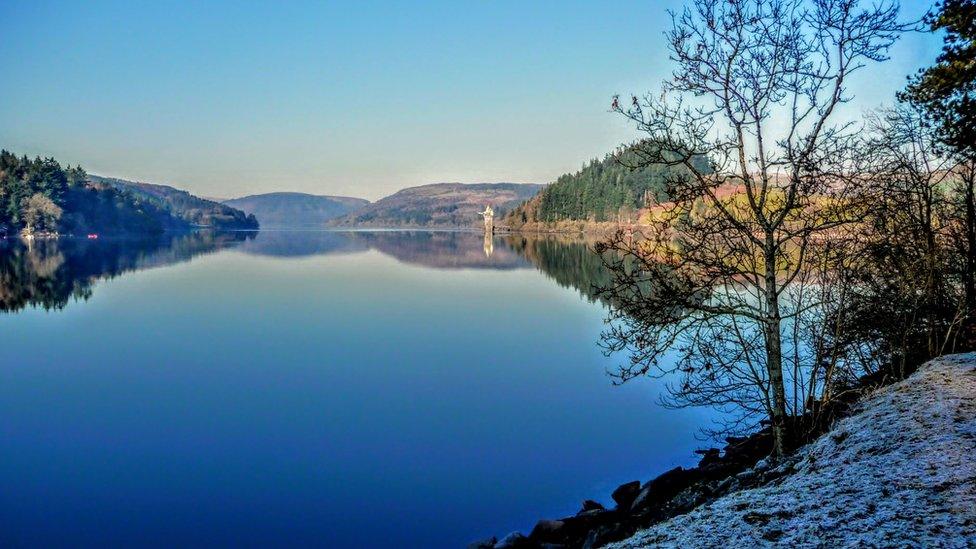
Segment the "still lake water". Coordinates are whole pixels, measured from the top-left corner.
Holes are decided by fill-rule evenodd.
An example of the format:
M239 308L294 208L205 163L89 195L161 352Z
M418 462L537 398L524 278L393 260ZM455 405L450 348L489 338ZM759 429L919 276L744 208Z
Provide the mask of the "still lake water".
M497 237L486 242L480 234L457 232L262 232L255 235L202 233L148 240L67 240L32 244L0 241L0 545L307 545L341 547L457 547L486 536L531 529L536 519L574 513L584 497L604 501L620 482L648 478L673 466L695 464L696 429L704 424L705 412L665 410L656 405L662 382L648 379L613 388L604 372L626 357L605 358L596 344L603 326L604 306L586 296L603 273L585 243L561 240Z

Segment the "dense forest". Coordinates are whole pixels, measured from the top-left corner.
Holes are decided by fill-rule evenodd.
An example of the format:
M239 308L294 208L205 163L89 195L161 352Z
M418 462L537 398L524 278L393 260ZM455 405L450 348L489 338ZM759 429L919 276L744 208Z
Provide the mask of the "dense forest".
M667 177L675 168L659 165L634 166L637 162L630 152L626 151L620 154L608 154L601 160L593 159L578 172L562 175L533 199L514 210L509 221L514 227L527 222L554 222L566 220L614 221L632 216L635 211L657 200L665 199ZM703 157L694 159L695 164L702 170L707 170L707 160Z
M128 182L89 175L79 166L62 166L53 158L38 158L19 157L3 149L0 153L0 234L23 233L33 235L53 234L122 233L157 234L166 231L179 231L201 226L222 229L256 229L258 224L255 218L233 208L196 197L184 191L164 186Z
M0 234L20 232L35 234L106 232L157 233L164 231L186 229L188 225L155 203L113 186L90 182L82 167L63 167L53 158L37 158L19 157L5 150L0 152Z

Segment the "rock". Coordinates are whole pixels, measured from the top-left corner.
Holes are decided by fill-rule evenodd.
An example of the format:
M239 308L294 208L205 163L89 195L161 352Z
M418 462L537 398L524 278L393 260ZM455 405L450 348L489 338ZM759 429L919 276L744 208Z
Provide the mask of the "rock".
M737 483L741 485L750 485L754 483L758 477L757 473L753 470L748 470L741 472L734 477Z
M686 470L679 466L646 483L640 491L632 504L631 508L635 510L641 510L665 504L672 498L687 487L701 479L701 471L694 469Z
M519 532L512 532L500 540L495 544L493 549L526 549L534 546L533 545L528 538Z
M641 482L636 480L621 485L612 493L611 497L617 504L617 508L621 510L625 510L629 508L641 490Z
M713 490L716 495L723 495L739 488L740 483L738 477L730 476L716 483Z
M727 444L724 449L721 461L730 466L741 468L750 467L764 457L769 455L772 450L772 441L771 432L767 429L746 437L726 437Z
M791 474L794 470L794 462L787 460L780 463L775 467L766 471L762 475L762 482L765 483L773 482Z
M496 545L498 541L496 537L492 536L493 537L488 538L478 541L473 542L467 545L467 549L493 549Z
M694 486L686 489L675 496L670 502L673 510L679 513L686 513L705 501L707 497L701 486Z
M529 536L530 539L537 541L547 542L560 541L564 534L563 530L566 522L559 520L550 520L544 519L537 522Z
M651 484L651 482L647 482L638 494L631 506L631 509L636 512L650 507L654 500L654 496Z
M573 518L582 521L590 521L604 517L614 516L618 513L611 511L602 508L600 509L594 509L587 511L581 511Z
M582 545L582 549L591 549L604 546L608 543L621 540L633 534L634 529L618 523L614 523L591 530Z
M605 509L603 505L596 501L587 499L583 501L582 506L578 514L581 514L590 511L597 510L601 510Z
M592 549L597 547L605 541L605 528L598 528L600 529L595 529L590 532L583 544L583 549Z
M697 467L706 467L714 464L721 463L721 451L717 448L711 448L703 450L695 450L696 454L702 455L702 458Z

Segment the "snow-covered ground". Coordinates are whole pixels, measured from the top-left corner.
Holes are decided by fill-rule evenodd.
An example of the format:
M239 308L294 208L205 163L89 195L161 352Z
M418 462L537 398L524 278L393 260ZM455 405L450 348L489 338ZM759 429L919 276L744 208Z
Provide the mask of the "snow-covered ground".
M684 515L651 527L611 548L653 547L976 547L976 354L951 355L929 362L906 381L881 389L861 402L857 413L839 422L830 432L798 452L792 462L794 472L771 485L733 493Z

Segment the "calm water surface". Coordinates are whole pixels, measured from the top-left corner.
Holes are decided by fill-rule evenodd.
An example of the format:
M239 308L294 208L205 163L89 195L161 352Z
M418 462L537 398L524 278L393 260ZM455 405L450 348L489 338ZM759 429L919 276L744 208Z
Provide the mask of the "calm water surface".
M256 234L198 234L158 239L0 243L0 542L4 545L307 545L345 547L458 547L478 538L531 528L536 519L574 513L583 498L606 499L617 484L694 462L695 431L705 421L701 412L664 410L656 405L661 383L648 379L613 388L604 372L624 357L605 358L595 344L603 325L604 307L586 296L602 275L595 257L579 242L498 237L486 242L480 234L443 232L264 232Z

